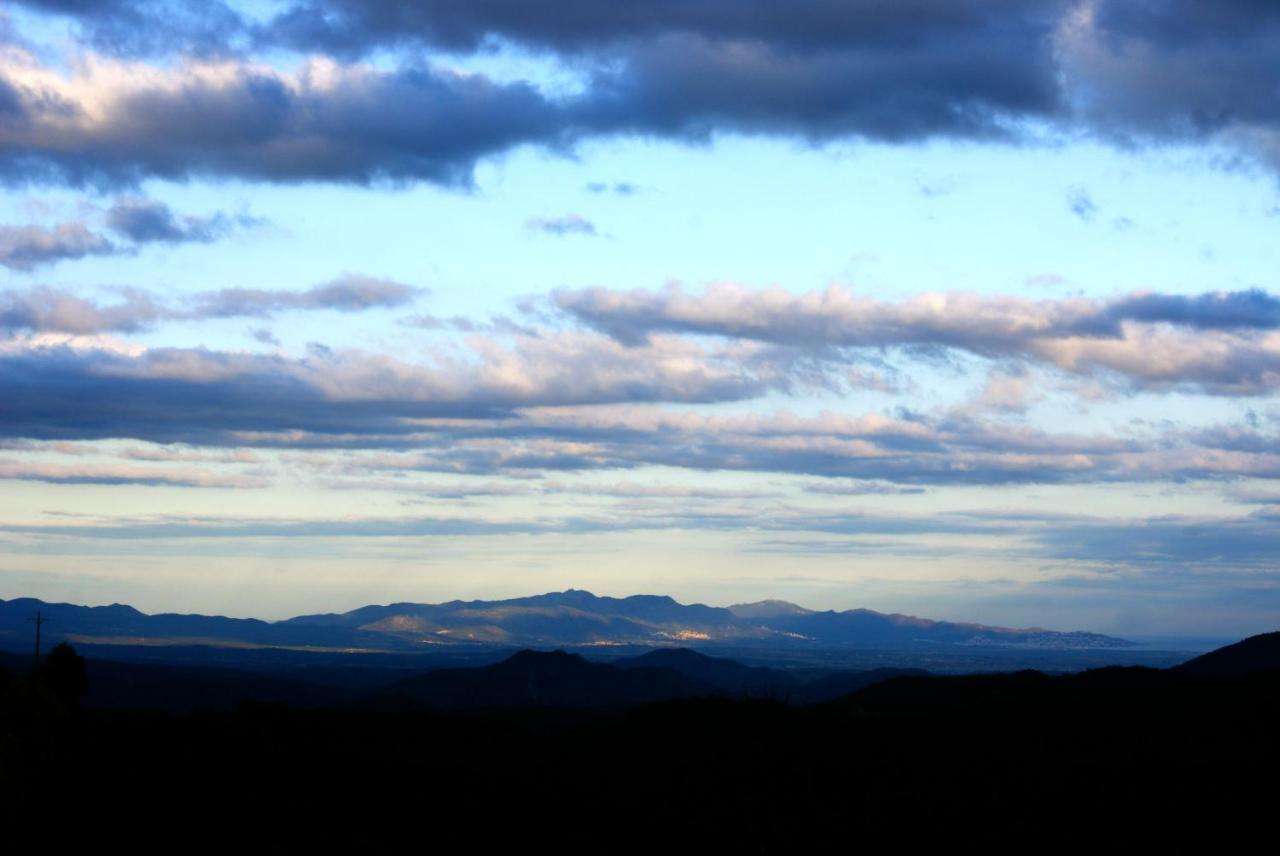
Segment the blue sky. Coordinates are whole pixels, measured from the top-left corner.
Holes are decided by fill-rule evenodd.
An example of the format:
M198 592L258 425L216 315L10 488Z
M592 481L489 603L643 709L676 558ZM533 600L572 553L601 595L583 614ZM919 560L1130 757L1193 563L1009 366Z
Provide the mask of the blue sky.
M816 608L864 607L951 619L1120 633L1240 635L1274 629L1280 610L1280 300L1275 285L1280 145L1279 15L1240 0L1206 7L1180 0L928 1L908 20L878 1L800 2L784 20L746 0L663 2L635 8L541 0L514 16L508 4L433 0L409 10L375 0L258 4L20 2L0 18L0 595L275 618L376 602L510 596L578 586L604 594L658 592L719 605L776 596Z

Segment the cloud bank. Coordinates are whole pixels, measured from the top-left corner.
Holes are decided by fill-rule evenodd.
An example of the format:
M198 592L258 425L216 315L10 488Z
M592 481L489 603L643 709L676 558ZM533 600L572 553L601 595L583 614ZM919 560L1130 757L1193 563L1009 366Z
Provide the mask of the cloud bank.
M954 293L922 294L897 303L885 302L838 287L797 295L781 289L750 289L731 284L714 285L696 295L675 284L660 290L560 289L551 298L558 309L628 345L641 342L658 332L717 336L797 347L950 349L988 358L1011 358L1046 364L1069 374L1109 374L1141 388L1185 387L1225 395L1264 395L1280 388L1280 298L1258 289L1186 296L1141 293L1105 300L1078 298L1046 300Z
M77 19L85 46L64 71L9 43L0 51L0 175L11 183L44 182L118 187L151 178L215 177L277 182L432 182L465 187L478 160L530 144L560 151L583 140L620 134L700 142L720 134L771 135L819 143L848 139L910 144L939 138L1027 143L1082 134L1123 146L1194 144L1280 168L1280 74L1273 59L1280 42L1280 11L1255 0L1227 0L1209 5L1185 0L923 0L906 5L885 0L800 0L780 6L768 0L662 0L641 4L603 4L582 0L434 0L411 4L377 0L307 0L287 6L274 17L249 19L226 5L165 2L87 4L23 0L27 8ZM437 51L480 54L497 46L529 51L576 77L576 90L556 96L528 81L504 82L431 63ZM284 50L302 55L291 71L255 61L257 52ZM401 63L391 69L363 58L388 50ZM1086 198L1070 204L1086 217Z

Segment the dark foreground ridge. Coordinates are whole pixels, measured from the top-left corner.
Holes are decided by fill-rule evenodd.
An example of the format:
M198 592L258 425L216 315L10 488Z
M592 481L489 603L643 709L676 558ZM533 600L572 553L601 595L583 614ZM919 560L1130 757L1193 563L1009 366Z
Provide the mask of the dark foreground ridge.
M492 664L415 670L406 678L404 669L370 666L359 682L350 679L351 668L295 667L282 671L156 662L88 660L89 687L83 705L101 709L142 709L175 712L234 708L245 699L300 708L367 707L432 710L475 710L505 708L617 708L677 699L761 699L803 704L830 700L880 681L904 675L928 675L925 670L889 668L866 670L792 670L746 666L729 659L709 656L687 649L662 649L606 663L590 661L578 654L524 650ZM0 653L0 667L19 675L30 666L30 657Z
M1179 671L1189 674L1239 675L1264 670L1280 668L1280 631L1254 636L1195 658L1176 667Z
M1111 668L1054 676L1034 672L944 677L901 674L819 704L796 704L724 691L774 679L768 672L687 652L660 651L612 664L593 663L571 654L524 652L487 667L440 670L397 683L395 689L310 708L247 699L232 709L172 713L76 707L74 682L9 670L0 711L0 800L7 830L95 842L138 839L142 826L151 840L237 848L402 847L441 849L549 846L558 852L727 851L782 853L837 849L988 849L1025 852L1137 851L1230 852L1271 828L1280 751L1280 658L1261 656L1253 670ZM695 690L698 696L632 704L647 693L672 696ZM58 658L65 672L75 654Z

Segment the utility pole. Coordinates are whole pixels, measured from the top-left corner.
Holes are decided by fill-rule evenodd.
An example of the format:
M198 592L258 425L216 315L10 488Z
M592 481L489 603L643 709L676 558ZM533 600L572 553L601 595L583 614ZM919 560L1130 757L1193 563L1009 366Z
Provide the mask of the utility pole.
M40 636L42 624L48 623L49 619L42 617L41 612L37 611L36 616L27 620L35 624L35 648L34 663L35 673L38 674L40 663Z

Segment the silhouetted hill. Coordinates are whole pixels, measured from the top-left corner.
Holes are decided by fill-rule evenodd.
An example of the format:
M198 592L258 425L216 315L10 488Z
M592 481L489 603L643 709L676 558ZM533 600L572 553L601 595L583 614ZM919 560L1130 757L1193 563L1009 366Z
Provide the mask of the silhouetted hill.
M905 675L926 676L930 673L920 669L883 668L863 671L836 671L815 677L810 673L763 667L751 667L726 658L708 656L689 649L659 649L636 657L617 660L612 664L622 668L653 667L670 669L696 681L715 687L729 696L779 700L797 704L808 704L833 699L878 682Z
M702 697L717 694L716 687L689 678L669 668L638 667L624 668L588 661L580 656L561 651L541 652L525 650L495 665L473 668L441 669L393 684L382 694L387 697L403 697L428 707L442 710L511 707L549 707L572 708L621 707L673 699Z
M426 674L414 680L427 694L506 710L439 712L392 704L329 710L258 704L181 714L85 709L76 714L43 716L0 708L0 817L10 842L29 830L47 847L81 832L95 843L136 835L139 807L145 808L149 836L188 842L196 829L203 847L242 847L247 840L281 851L340 847L525 848L533 837L554 842L557 852L697 850L766 853L833 852L857 844L873 851L970 848L987 852L1082 853L1102 848L1140 852L1250 852L1273 826L1275 769L1280 761L1280 674L1198 675L1175 670L1112 668L1059 677L1032 672L933 678L900 677L868 687L834 703L802 707L738 698L683 698L619 710L553 708L627 681L629 702L638 672L653 671L672 681L671 670L601 666L571 655L523 653L490 667ZM666 661L706 667L684 654Z
M605 645L752 646L799 649L962 649L984 647L1046 651L1127 647L1125 640L1089 633L991 627L884 614L862 609L817 612L776 600L724 608L679 603L667 596L598 597L587 591L572 590L498 601L456 601L440 604L402 603L364 607L340 614L305 615L278 622L195 615L147 615L125 605L93 607L45 603L32 599L0 601L0 647L22 648L31 630L27 620L39 609L51 621L45 630L52 641L106 645L202 645L249 648L294 648L325 651L406 652L464 646L540 647L545 648Z
M363 697L355 691L299 680L234 669L203 666L182 666L119 662L88 657L86 663L88 678L88 692L81 703L90 708L170 711L175 712L205 709L216 710L232 709L247 700L304 708L348 706ZM17 675L28 674L31 664L31 657L0 652L0 666Z
M1251 637L1200 656L1178 666L1176 670L1189 674L1214 675L1235 675L1259 671L1280 670L1280 631Z
M880 668L875 670L836 672L805 683L796 688L788 699L795 704L812 704L836 699L874 685L897 678L907 677L922 678L931 677L930 672L922 669Z
M776 669L747 666L730 659L709 656L687 648L657 649L636 657L615 660L611 665L624 669L658 668L671 670L701 684L714 687L726 694L781 698L795 681L788 673Z

